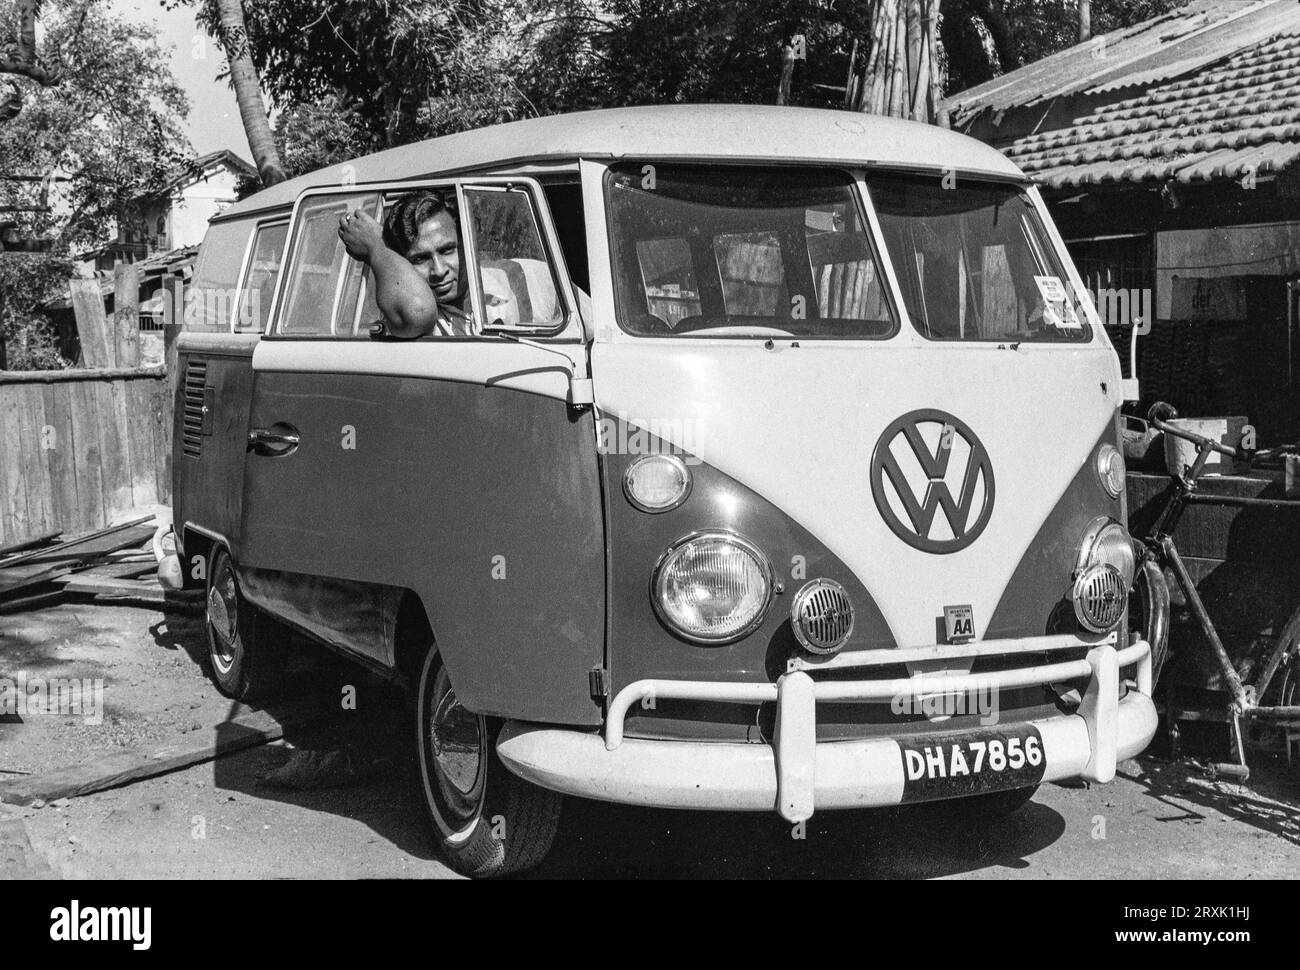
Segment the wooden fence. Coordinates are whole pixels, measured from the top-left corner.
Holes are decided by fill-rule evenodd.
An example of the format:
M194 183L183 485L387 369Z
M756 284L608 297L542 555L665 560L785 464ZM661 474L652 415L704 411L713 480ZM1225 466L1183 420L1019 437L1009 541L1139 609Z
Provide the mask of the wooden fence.
M71 286L86 369L27 372L0 371L0 547L59 531L70 534L99 528L138 509L171 502L171 389L167 366L140 367L135 298L120 299L112 320L106 320L97 280L73 280ZM118 293L135 285L133 274L126 274ZM167 327L169 339L177 328Z

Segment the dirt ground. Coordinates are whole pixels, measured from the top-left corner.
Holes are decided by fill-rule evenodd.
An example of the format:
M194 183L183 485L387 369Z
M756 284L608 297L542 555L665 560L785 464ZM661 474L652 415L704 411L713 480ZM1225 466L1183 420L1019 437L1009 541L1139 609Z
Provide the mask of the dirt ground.
M1300 764L1288 767L1280 756L1255 753L1248 786L1209 780L1194 760L1167 761L1157 749L1123 765L1114 784L1094 787L1045 785L1027 807L995 823L971 822L947 807L818 814L799 840L776 815L688 814L567 800L557 846L535 877L657 876L781 878L803 876L1004 878L1300 878ZM325 652L299 646L289 673L294 697L330 713L305 727L288 729L284 740L124 787L41 807L0 806L0 878L451 877L432 849L413 786L404 702L400 692ZM0 723L0 780L93 759L128 748L166 744L192 732L214 732L247 710L219 696L202 671L203 633L197 618L135 607L81 603L0 617L0 675L104 677L104 723L90 726L75 716L29 715L23 723ZM1223 757L1215 726L1184 736L1189 751L1207 761ZM357 687L357 710L342 711L338 701L343 685Z

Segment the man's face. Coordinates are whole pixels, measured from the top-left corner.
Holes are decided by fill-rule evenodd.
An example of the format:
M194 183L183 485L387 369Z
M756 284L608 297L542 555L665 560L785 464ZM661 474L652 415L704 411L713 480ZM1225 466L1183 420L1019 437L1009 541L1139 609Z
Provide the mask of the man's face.
M460 297L460 255L456 223L448 211L444 210L420 225L419 234L406 254L408 261L424 275L439 304L452 304Z

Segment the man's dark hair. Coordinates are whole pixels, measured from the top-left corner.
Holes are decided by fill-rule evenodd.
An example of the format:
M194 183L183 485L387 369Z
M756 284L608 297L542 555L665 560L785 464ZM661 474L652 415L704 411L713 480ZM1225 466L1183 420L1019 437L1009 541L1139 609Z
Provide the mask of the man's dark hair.
M454 193L447 196L436 190L423 189L413 191L401 197L385 214L383 229L383 238L386 245L400 254L405 255L418 237L421 225L444 211L448 212L459 230L459 223L454 203Z

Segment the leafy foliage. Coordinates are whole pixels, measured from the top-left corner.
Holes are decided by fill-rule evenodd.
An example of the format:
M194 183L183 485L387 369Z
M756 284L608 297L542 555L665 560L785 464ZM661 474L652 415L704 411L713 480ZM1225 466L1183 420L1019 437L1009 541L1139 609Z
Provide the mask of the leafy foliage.
M73 265L65 256L0 253L0 338L5 340L7 347L7 368L13 370L59 369L69 365L60 354L51 320L36 308L48 301L67 293L68 279L74 275Z
M74 271L67 254L104 242L119 219L135 217L138 198L161 188L191 162L193 154L181 126L189 101L170 74L169 53L158 45L154 28L125 21L110 12L103 0L48 0L39 8L42 30L35 62L49 75L45 83L23 74L6 75L15 112L0 119L0 226L6 237L42 238L56 255L0 254L0 292L3 296L3 329L11 370L62 366L48 321L34 308L63 291ZM0 0L0 48L12 49L22 2Z
M796 62L790 103L812 106L841 106L855 40L861 56L873 6L868 0L402 0L265 0L245 5L249 48L270 95L281 112L277 142L292 175L362 152L525 116L632 104L706 102L774 102L784 46L801 34L806 57ZM949 93L1072 44L1077 34L1077 0L943 0L941 65L947 65ZM1179 0L1094 0L1093 25L1097 33L1130 24L1175 5ZM220 31L217 0L172 0L193 3L208 30Z
M40 59L58 76L58 84L43 87L21 76L13 82L24 89L22 111L0 127L0 206L25 209L5 218L29 234L54 237L62 249L96 244L119 215L129 212L138 197L163 186L193 155L180 123L188 111L188 100L171 75L168 52L158 45L153 27L126 22L110 14L99 0L65 0L44 5ZM9 23L14 3L0 0L0 23Z

